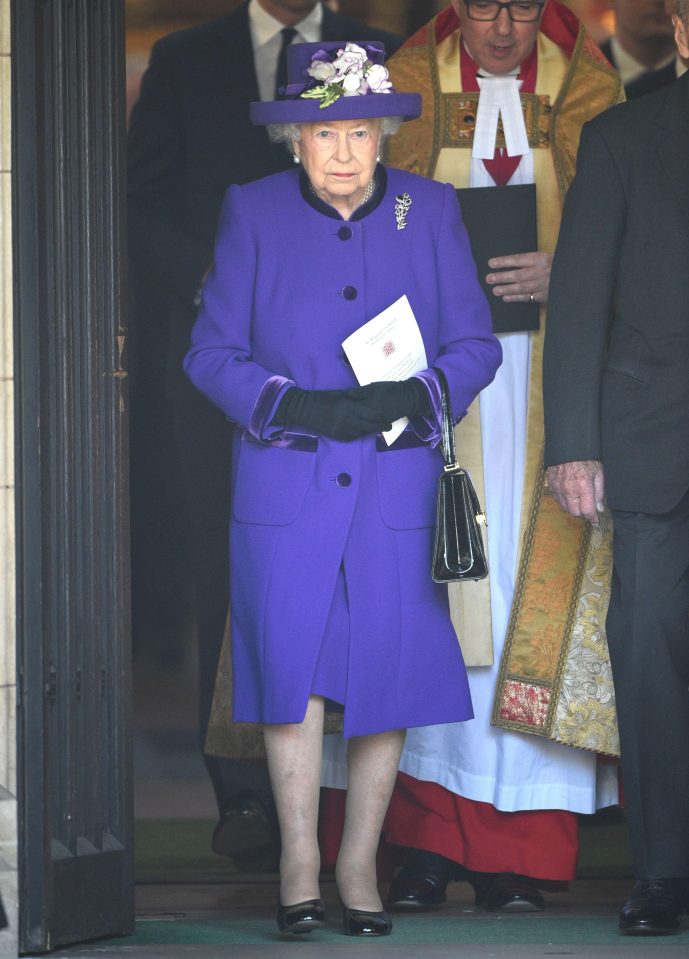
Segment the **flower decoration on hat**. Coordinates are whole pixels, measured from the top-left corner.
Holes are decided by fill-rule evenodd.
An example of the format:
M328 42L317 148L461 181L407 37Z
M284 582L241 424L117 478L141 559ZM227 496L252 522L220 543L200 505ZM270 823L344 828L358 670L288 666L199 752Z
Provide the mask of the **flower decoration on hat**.
M279 95L275 100L251 102L250 117L254 124L314 123L323 122L325 106L328 121L375 119L398 116L402 120L413 120L421 115L421 96L417 93L398 93L391 84L385 64L385 48L379 41L356 41L338 40L291 44L286 48L287 84L280 88ZM382 97L370 94L388 94Z
M384 54L380 49L368 46L361 46L355 43L347 43L344 47L332 51L318 50L312 58L311 63L306 72L311 79L298 95L303 99L320 99L320 108L326 108L342 97L395 93L387 69L384 65Z

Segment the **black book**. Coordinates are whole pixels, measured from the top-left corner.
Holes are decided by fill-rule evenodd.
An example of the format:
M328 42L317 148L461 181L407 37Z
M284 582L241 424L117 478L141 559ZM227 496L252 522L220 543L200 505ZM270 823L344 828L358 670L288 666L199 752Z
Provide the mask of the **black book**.
M457 193L463 220L467 230L480 281L491 307L494 333L537 330L539 326L539 304L530 302L507 303L500 297L495 296L491 286L485 282L486 273L493 272L487 265L491 257L537 251L536 188L534 184L457 189Z

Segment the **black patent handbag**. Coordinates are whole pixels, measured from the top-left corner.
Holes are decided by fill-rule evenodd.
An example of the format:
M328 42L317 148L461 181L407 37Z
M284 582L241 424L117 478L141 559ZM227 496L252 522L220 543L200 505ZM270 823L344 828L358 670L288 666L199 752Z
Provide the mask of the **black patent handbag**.
M432 565L432 580L441 583L484 579L489 572L482 531L486 526L486 520L469 474L456 462L453 425L447 381L442 371L435 368L442 394L442 444L445 466L438 482L435 536Z

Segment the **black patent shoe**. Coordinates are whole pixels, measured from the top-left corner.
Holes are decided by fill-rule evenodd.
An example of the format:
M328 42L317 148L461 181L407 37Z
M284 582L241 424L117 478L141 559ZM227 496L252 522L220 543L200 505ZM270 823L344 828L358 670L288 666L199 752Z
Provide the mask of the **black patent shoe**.
M420 910L438 907L446 901L446 889L456 867L454 862L438 854L418 849L410 849L401 868L393 880L388 895L386 905L393 910Z
M360 937L377 937L390 935L392 929L392 921L385 911L373 912L353 909L343 906L343 927L346 935Z
M474 889L476 906L491 912L507 912L518 913L543 911L545 907L544 899L532 880L526 876L509 873L491 874L490 873L467 873L466 877Z
M297 935L309 933L314 929L321 928L325 922L325 907L322 899L312 899L288 906L282 906L278 901L277 924L280 932L284 934L293 934Z
M619 929L622 934L642 936L667 935L676 933L680 928L679 916L685 912L689 903L689 879L649 879L636 881L631 894L621 910L619 921Z

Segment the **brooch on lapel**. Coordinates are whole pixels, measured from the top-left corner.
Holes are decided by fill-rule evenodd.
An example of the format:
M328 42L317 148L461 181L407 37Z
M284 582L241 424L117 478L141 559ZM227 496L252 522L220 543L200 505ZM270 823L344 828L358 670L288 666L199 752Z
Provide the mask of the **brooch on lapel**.
M402 230L406 228L407 224L407 217L412 201L409 193L405 192L405 193L397 195L394 209L397 226L397 230Z

